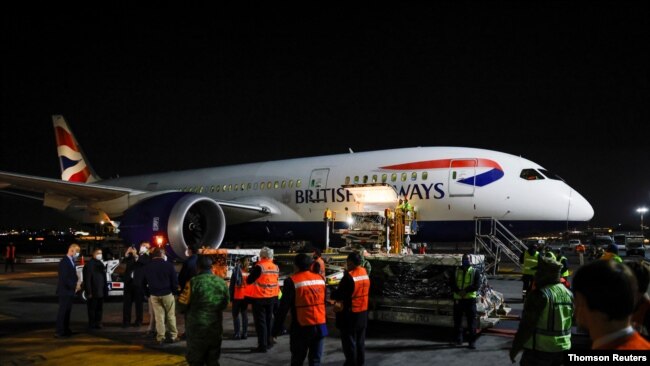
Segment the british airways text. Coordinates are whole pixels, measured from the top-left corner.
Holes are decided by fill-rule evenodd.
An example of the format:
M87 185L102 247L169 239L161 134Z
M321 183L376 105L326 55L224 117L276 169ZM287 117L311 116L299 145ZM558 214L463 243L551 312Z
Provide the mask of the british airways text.
M321 202L327 203L330 202L349 202L354 200L353 195L344 188L327 188L323 189L318 189L296 190L296 204L306 203ZM395 187L399 196L407 197L411 201L414 197L420 200L441 199L446 195L442 189L444 183L436 183L434 184L418 184L403 186L399 188Z

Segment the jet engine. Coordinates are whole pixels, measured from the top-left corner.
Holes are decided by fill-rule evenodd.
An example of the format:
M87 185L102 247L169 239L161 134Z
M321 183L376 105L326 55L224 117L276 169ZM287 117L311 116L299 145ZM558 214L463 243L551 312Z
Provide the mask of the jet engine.
M137 245L144 240L152 243L152 247L156 245L155 238L162 238L162 242L168 254L183 259L187 258L185 252L188 246L218 248L224 238L226 222L224 212L217 202L207 197L185 192L169 192L154 196L137 203L126 211L120 220L119 228L121 237L128 243Z

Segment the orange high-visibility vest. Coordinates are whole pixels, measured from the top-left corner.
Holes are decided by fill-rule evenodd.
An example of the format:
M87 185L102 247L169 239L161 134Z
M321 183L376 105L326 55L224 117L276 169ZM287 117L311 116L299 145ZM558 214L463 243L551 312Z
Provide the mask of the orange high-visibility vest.
M323 277L325 277L325 264L321 257L317 258L316 258L312 264L312 272L316 263L318 263L320 265L320 269L318 273L320 275Z
M317 325L326 323L325 295L326 291L325 282L321 276L310 271L303 271L290 276L295 286L295 302L297 321L302 326Z
M262 270L260 277L256 279L254 283L247 290L246 296L253 298L269 298L273 297L277 298L279 294L279 286L278 282L279 274L279 270L278 266L274 264L272 260L267 258L262 258L257 264Z
M359 266L349 272L354 282L354 291L352 295L352 312L360 312L367 311L368 307L368 300L370 284L370 280L364 267Z
M235 284L233 298L236 300L242 300L246 297L248 288L247 282L246 281L249 275L249 273L242 270L241 274L242 276L241 285L239 285Z
M4 256L8 259L15 259L15 246L7 246L6 249L6 256Z

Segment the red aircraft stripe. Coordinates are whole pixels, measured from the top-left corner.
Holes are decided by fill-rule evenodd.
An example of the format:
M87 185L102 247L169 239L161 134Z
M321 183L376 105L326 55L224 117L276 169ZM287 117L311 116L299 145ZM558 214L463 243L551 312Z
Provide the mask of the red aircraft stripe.
M62 128L58 126L55 128L56 132L56 136L57 146L59 146L63 145L67 146L71 149L78 152L79 151L74 142L74 140L71 135L67 131Z
M381 167L381 169L396 170L410 170L433 169L453 168L470 167L474 167L476 162L476 167L488 167L495 168L499 170L503 170L499 164L493 160L478 158L480 159L468 159L464 160L454 159L445 159L424 161L400 164Z
M89 171L87 167L81 171L72 175L68 180L70 182L75 182L86 183L88 179L89 175Z

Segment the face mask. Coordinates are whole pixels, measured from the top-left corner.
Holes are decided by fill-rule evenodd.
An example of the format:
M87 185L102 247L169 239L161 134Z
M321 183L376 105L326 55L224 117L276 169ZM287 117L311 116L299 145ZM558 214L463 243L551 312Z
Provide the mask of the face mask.
M97 254L95 257L95 259L101 261L102 259L102 254Z
M140 254L144 254L148 252L146 251L148 251L146 247L141 247L139 251Z
M185 252L185 256L188 257L190 257L192 255L189 250L186 250Z
M74 254L74 258L78 258L80 254L79 252L75 252Z
M164 261L167 261L167 256L165 255L163 255L162 258Z
M462 261L462 266L464 267L468 267L470 266L470 262L468 261Z

